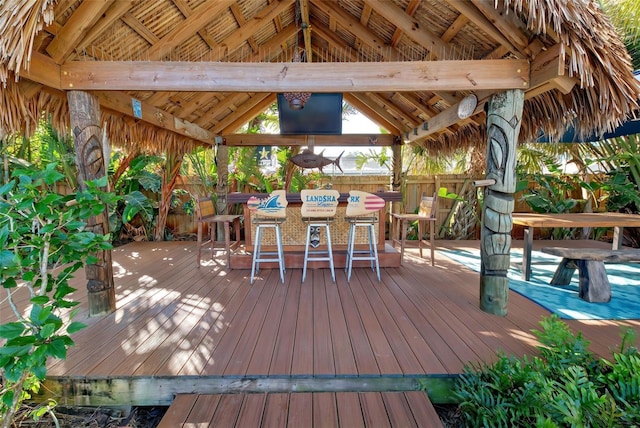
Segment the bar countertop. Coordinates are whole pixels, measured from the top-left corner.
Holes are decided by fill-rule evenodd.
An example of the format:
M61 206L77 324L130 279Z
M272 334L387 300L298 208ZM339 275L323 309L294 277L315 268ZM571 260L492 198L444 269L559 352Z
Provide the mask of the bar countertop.
M270 194L264 193L247 193L233 192L228 194L227 199L227 204L245 204L251 196L259 198L266 198ZM401 192L386 191L388 192L371 192L388 202L402 202L402 196ZM287 203L302 203L301 197L300 193L287 193ZM339 203L347 203L349 194L347 191L346 193L340 192Z

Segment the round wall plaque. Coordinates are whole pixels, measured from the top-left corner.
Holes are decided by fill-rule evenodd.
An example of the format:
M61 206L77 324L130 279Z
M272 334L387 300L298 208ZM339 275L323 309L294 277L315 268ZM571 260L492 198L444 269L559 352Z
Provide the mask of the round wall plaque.
M462 100L460 101L457 112L460 119L466 119L472 115L477 105L477 99L476 95L472 94L467 96Z

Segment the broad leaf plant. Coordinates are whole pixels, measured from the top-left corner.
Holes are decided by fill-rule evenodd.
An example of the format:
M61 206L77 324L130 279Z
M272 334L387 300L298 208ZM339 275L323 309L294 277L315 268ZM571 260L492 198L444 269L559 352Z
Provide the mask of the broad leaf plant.
M0 187L0 279L5 307L10 307L13 312L9 318L5 312L1 318L5 323L0 326L0 426L10 427L21 402L37 391L47 372L47 360L52 359L66 359L68 348L74 345L71 335L85 326L74 319L79 310L72 294L76 290L69 285L69 281L78 270L97 261L96 251L111 249L110 236L95 233L87 227L87 220L105 211L105 204L115 203L114 196L101 190L107 183L107 178L85 183L76 194L64 195L57 192L58 185L65 177L56 170L56 164L49 164L44 169L27 166L14 170L10 181ZM50 410L55 403L47 403L33 411L35 419Z

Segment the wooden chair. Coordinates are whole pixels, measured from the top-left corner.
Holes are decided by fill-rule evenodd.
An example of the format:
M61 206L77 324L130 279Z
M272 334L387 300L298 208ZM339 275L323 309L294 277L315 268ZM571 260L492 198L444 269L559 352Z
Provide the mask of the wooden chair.
M333 282L336 282L335 275L332 246L330 230L330 224L335 216L339 200L340 194L337 190L323 189L317 189L311 190L305 189L301 191L302 206L301 211L302 220L307 224L306 240L302 281L304 283L306 276L308 261L328 261ZM315 248L319 246L319 236L321 228L325 228L326 242L326 249L310 250L311 246ZM317 241L312 240L312 234L317 232Z
M247 201L247 207L256 214L251 223L256 226L250 283L253 284L255 277L259 270L261 262L278 262L281 280L284 285L285 263L281 229L281 225L286 219L286 208L288 204L285 190L275 190L268 197L263 199L252 197ZM262 241L264 237L263 233L266 229L273 229L275 233L276 243L276 252L268 252L263 250Z
M434 255L435 251L435 224L437 220L437 209L438 203L437 192L430 197L423 194L417 214L406 214L392 213L393 224L392 231L393 231L392 242L394 246L400 242L401 256L401 263L403 262L407 231L409 222L417 222L418 234L417 245L419 249L420 257L423 257L423 247L427 245L430 247L431 261L432 267L435 263ZM423 227L427 222L429 225L429 244L424 238L424 231Z
M226 267L228 268L230 264L230 250L240 244L240 215L216 215L214 203L212 197L196 197L196 204L197 228L197 267L200 268L201 252L203 246L209 245L212 253L212 259L215 249L216 237L218 224L222 223L224 231L224 250L226 254ZM205 223L208 226L209 236L207 240L203 240L203 231ZM233 225L236 240L232 243L230 236L230 226Z

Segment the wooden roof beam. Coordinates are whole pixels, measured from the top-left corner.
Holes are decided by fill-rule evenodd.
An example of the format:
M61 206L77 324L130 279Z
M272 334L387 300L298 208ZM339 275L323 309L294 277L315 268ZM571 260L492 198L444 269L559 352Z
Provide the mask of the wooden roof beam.
M236 132L238 129L258 115L264 112L268 107L276 102L276 93L259 93L261 94L256 94L240 106L239 110L240 114L230 114L212 128L212 130L218 134L231 133Z
M409 38L422 46L429 51L432 57L436 58L451 59L455 59L459 60L464 59L459 49L450 44L445 42L436 35L422 26L413 18L406 13L403 9L391 2L375 0L364 0L364 2L403 32Z
M279 92L296 91L325 92L372 92L421 91L475 91L489 89L495 90L516 88L526 90L529 86L529 63L525 60L479 60L475 61L435 61L368 63L254 63L249 70L244 63L224 63L152 62L144 61L92 62L78 61L65 63L61 68L63 89L90 90L149 90L156 91Z
M525 99L529 99L540 94L553 89L558 89L564 94L568 94L573 88L578 81L574 78L567 75L566 70L565 57L562 53L561 44L556 44L537 55L531 64L531 82L530 87L525 93Z
M313 62L313 52L311 40L310 10L309 0L299 0L301 17L301 26L303 38L303 45L305 50L306 58L306 62Z
M188 3L184 0L172 0L173 2L183 15L185 18L189 18L193 13L193 11ZM200 37L209 47L209 48L214 49L218 47L218 45L214 39L208 34L207 30L203 28L196 32ZM235 3L231 6L235 6Z
M181 44L194 35L203 28L211 21L211 17L220 15L233 4L235 0L215 0L217 1L205 2L193 10L193 14L184 20L181 24L177 26L149 49L147 53L150 60L160 60L168 54L177 46ZM86 3L94 3L92 2L83 2Z
M399 128L399 124L390 122L384 117L379 115L377 111L376 111L365 102L357 98L355 94L343 93L343 100L352 106L369 119L382 128L386 129L390 134L397 135L401 135L403 131Z
M373 33L365 26L355 19L335 2L323 2L313 1L314 5L327 14L339 24L368 46L378 51L381 56L391 61L396 61L400 59L400 56L396 49L386 43L378 36Z
M157 108L146 102L141 101L143 117L140 119L151 124L207 144L213 144L213 135L199 126L192 124L174 116L167 112ZM60 66L54 63L52 59L42 54L34 53L31 58L31 64L29 70L22 71L21 76L32 81L43 85L54 90L60 90ZM116 91L103 92L96 92L101 104L110 109L134 118L132 106L132 97L124 93Z
M386 122L391 127L389 128L385 127L388 131L399 135L405 131L406 126L397 119L390 113L372 99L368 94L358 93L352 93L349 99L353 101L353 97L360 102L360 106L356 106L359 110L362 105L363 104L367 106L368 110L374 113ZM343 94L344 97L347 94Z
M412 117L406 113L400 108L391 100L385 97L379 93L367 93L367 95L371 100L375 102L388 112L394 117L398 120L404 122L405 127L413 128L418 125L419 121Z
M224 145L231 146L308 146L311 139L315 145L320 146L334 147L347 146L371 146L388 147L394 145L397 137L390 134L353 134L331 135L292 135L270 134L222 134Z
M409 136L406 142L412 142L440 132L445 130L449 127L461 121L460 117L458 115L458 108L460 103L458 103L435 116L434 116L424 123L423 126L416 129ZM484 111L484 107L490 96L495 92L489 91L482 91L475 94L478 100L477 105L471 116L480 113ZM468 118L464 121L471 121Z
M275 2L262 9L257 15L245 24L225 38L221 43L226 49L212 52L212 61L217 61L237 49L265 25L274 19L281 13L289 9L294 0L282 0L284 1Z
M213 106L196 120L194 121L201 126L204 126L211 121L215 120L215 118L228 109L232 111L237 111L239 103L241 103L248 94L242 93L232 93L227 96L222 100L218 103ZM248 93L250 97L254 95L253 93Z
M522 30L522 23L517 21L517 18L513 12L508 13L502 9L496 9L493 2L487 2L484 0L470 0L475 6L496 28L501 34L509 40L512 45L528 58L533 56L529 48L530 41L528 37Z
M81 3L74 12L47 47L46 51L56 63L60 64L72 53L79 43L102 16L109 7L113 4L115 0L105 0L101 1L86 1Z
M214 135L208 131L200 127L144 102L140 100L142 117L139 118L133 115L133 98L124 93L115 91L94 91L102 106L121 113L138 120L142 120L157 127L162 128L175 133L210 145L214 144Z
M84 48L90 45L95 40L108 28L112 25L125 14L126 14L136 2L133 0L118 0L113 3L105 12L95 25L90 29L82 40L78 45L79 47Z

